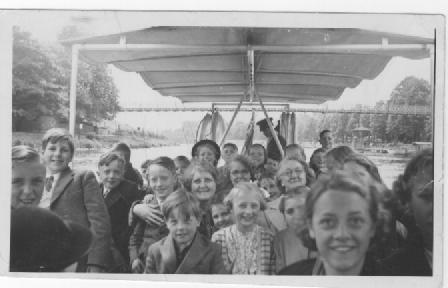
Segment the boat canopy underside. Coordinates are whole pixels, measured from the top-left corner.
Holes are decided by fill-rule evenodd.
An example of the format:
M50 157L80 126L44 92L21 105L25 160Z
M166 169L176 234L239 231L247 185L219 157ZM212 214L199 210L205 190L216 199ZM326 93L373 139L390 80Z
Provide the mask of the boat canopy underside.
M337 100L347 88L355 88L363 79L374 79L381 73L391 58L395 56L417 59L429 57L428 45L434 44L432 39L369 31L358 29L336 28L332 29L312 28L243 28L221 27L154 27L130 32L63 42L67 45L78 44L80 55L88 61L112 64L124 71L139 73L143 80L152 88L164 96L175 96L183 102L237 102L242 99L248 101L251 96L250 89L265 102L282 102L319 104L329 100Z

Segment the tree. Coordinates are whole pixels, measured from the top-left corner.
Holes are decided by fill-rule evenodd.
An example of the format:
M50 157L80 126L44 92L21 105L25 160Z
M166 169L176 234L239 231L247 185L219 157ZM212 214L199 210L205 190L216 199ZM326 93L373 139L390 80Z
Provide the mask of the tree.
M40 46L38 42L31 38L30 33L22 31L17 27L13 28L13 80L12 103L13 130L19 129L24 130L28 128L25 123L31 123L36 120L41 116L52 116L59 120L64 119L66 111L63 96L65 87L56 64L47 54L45 50Z
M396 141L407 143L415 141L421 141L433 137L427 134L431 131L425 116L407 115L399 115L397 116L388 118L387 131L388 135ZM413 77L407 77L399 83L392 93L388 104L396 106L431 106L431 100L430 85L426 80Z

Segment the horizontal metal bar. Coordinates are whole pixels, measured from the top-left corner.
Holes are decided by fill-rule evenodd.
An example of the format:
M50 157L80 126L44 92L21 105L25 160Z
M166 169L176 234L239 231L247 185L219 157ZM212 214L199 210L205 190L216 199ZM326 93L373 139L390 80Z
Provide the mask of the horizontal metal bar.
M200 82L196 83L192 82L186 83L177 83L173 82L171 83L165 83L157 85L154 85L152 88L156 90L160 89L175 88L197 87L218 86L239 85L246 85L249 83L241 82Z
M309 46L305 45L301 46L287 45L289 46L265 45L255 45L250 47L255 51L270 52L313 53L350 53L361 52L365 53L369 52L380 51L384 52L389 51L412 51L425 50L434 45L431 43L429 44L389 44L385 45L381 44L359 44L337 45L319 45ZM170 49L206 49L222 51L247 51L247 45L196 45L174 44L80 44L80 50L105 50L136 50L159 49L163 50Z
M368 109L337 109L315 108L289 108L288 112L298 112L321 113L339 114L342 113L351 114L355 113L368 114L382 114L405 115L414 115L431 116L432 114L430 109L415 109L411 107L407 109L402 107L389 107L389 109L376 109L372 108ZM210 108L204 107L193 107L171 108L158 108L154 107L150 108L138 107L133 108L121 108L119 112L205 112L210 111ZM259 111L263 110L259 107L241 107L239 111L246 112L251 112L252 110ZM217 111L227 112L231 112L235 111L235 107L216 107ZM284 112L285 108L272 108L269 107L265 110L272 112Z

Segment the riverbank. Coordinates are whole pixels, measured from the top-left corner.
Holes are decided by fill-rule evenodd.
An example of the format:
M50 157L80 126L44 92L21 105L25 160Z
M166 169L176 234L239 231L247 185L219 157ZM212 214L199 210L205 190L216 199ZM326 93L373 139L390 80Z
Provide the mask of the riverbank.
M110 148L114 143L123 142L129 145L132 149L160 147L170 145L174 145L178 144L166 139L154 138L149 136L130 134L122 135L94 135L91 134L78 136L74 139L75 149L78 151L101 151ZM44 133L18 132L12 132L12 141L13 145L21 144L25 144L39 149L41 146L41 140Z

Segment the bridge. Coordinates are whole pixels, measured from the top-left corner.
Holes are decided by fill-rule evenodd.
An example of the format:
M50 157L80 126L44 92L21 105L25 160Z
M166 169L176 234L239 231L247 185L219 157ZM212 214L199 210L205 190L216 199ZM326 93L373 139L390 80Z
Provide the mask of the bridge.
M408 106L404 105L400 106L386 106L382 108L365 107L361 108L292 108L287 104L277 104L281 107L269 107L270 104L266 104L266 111L273 112L303 112L331 114L351 114L355 113L366 114L381 114L427 116L429 117L432 115L432 111L431 107L423 106ZM208 107L172 107L168 108L164 107L135 107L121 108L119 112L209 112L213 109L222 112L234 112L236 104L231 105L217 104L213 104L212 108ZM261 107L254 105L246 104L240 108L240 112L262 111ZM222 106L232 106L230 107L220 107Z

